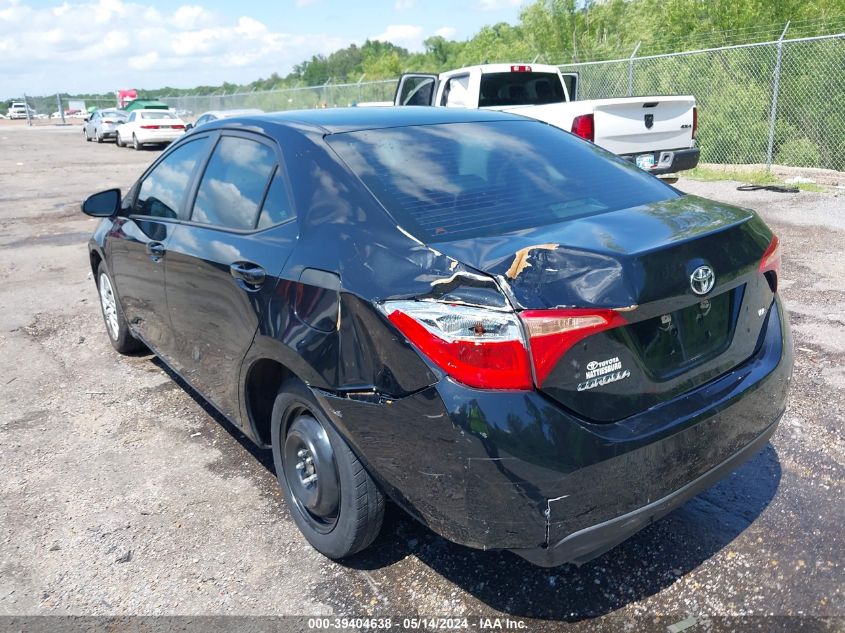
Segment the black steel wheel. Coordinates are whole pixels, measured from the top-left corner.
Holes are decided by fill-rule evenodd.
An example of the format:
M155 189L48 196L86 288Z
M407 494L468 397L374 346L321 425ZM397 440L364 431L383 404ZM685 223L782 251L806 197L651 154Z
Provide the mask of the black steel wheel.
M384 496L348 444L327 419L309 388L300 381L292 378L283 384L276 398L271 419L271 439L276 473L289 509L297 526L312 546L326 556L333 559L344 558L362 550L371 544L380 531L384 512Z

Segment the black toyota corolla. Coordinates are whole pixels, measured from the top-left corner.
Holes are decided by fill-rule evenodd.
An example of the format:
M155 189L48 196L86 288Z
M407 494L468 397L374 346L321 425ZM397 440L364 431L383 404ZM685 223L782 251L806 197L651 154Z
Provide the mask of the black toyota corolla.
M162 154L124 196L116 189L93 195L82 205L85 213L103 218L89 245L108 335L119 353L147 346L259 446L272 448L276 471L292 516L310 544L330 558L343 558L368 546L379 532L387 497L439 534L470 547L507 549L543 566L590 560L730 473L766 445L784 409L792 366L790 330L777 292L780 262L778 240L754 212L684 194L601 149L549 125L503 113L429 108L353 108L274 114L219 121L187 135Z

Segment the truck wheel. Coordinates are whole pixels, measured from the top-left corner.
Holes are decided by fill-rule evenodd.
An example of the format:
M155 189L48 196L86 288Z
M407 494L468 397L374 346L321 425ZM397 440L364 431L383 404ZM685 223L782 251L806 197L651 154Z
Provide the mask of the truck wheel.
M271 440L276 473L290 512L299 529L312 546L328 558L339 559L357 553L370 545L381 529L384 511L384 497L349 446L326 419L311 391L298 380L289 380L283 384L276 398L271 419Z

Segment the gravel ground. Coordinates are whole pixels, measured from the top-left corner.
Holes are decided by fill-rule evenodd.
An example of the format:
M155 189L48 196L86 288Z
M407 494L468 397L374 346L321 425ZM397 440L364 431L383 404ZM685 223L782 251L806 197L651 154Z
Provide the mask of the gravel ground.
M757 209L780 236L784 247L783 294L791 315L796 347L795 378L789 408L769 446L726 480L605 555L579 568L537 569L510 553L478 552L446 542L395 509L389 509L384 530L372 549L342 564L327 561L309 547L287 515L267 452L255 449L152 356L120 357L108 345L84 246L96 223L78 213L79 201L88 193L113 186L128 187L156 154L82 142L80 128L0 126L0 543L0 615L276 614L512 616L540 629L572 622L582 629L647 616L665 616L668 622L694 616L794 615L845 616L845 507L843 503L845 383L845 192L785 194L735 191L736 183L680 181L677 186L688 192Z

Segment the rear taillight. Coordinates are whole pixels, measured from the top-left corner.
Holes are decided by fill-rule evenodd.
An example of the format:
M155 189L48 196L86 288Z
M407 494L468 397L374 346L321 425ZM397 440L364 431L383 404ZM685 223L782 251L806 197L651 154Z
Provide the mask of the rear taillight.
M475 388L524 390L531 389L534 383L541 386L560 359L571 347L583 339L599 332L627 324L621 315L613 310L565 309L523 311L519 314L482 308L428 301L398 301L385 303L383 308L389 319L426 357L455 380ZM529 342L527 346L520 319Z
M114 121L106 119L104 122L106 124L113 124L114 122Z
M781 264L781 250L779 240L777 236L773 236L769 245L764 253L759 265L759 272L765 275L772 291L776 293Z
M511 68L511 72L531 72L531 66L527 65L513 65L509 68Z
M525 310L520 315L529 338L537 387L541 386L563 355L577 343L587 337L602 331L625 325L626 321L619 313L613 310L571 309L554 309L552 310Z
M141 125L140 128L143 129L160 129L160 126L158 125Z
M592 113L590 114L580 115L575 118L572 123L571 130L572 133L580 137L590 141L594 141L595 134L594 125L594 117Z
M432 362L457 381L476 388L526 390L532 387L530 362L516 314L487 309L433 302L398 301L385 303L384 309L390 321Z
M693 106L693 112L692 135L692 139L696 139L698 131L698 119L697 106Z
M185 125L177 124L170 127L173 129L184 129L185 127Z

